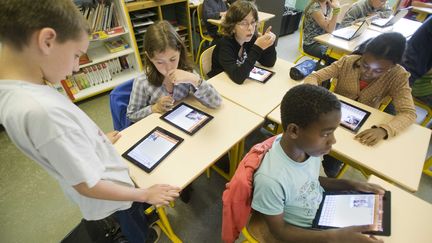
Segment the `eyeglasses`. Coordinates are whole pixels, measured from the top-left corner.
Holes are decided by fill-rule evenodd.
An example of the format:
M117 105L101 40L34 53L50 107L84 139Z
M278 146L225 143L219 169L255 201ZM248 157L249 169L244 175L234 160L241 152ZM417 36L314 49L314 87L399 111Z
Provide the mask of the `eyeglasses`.
M243 21L236 24L245 29L249 28L249 26L252 26L252 28L255 28L257 24L257 23L258 22L254 21L250 23L246 22L247 21Z

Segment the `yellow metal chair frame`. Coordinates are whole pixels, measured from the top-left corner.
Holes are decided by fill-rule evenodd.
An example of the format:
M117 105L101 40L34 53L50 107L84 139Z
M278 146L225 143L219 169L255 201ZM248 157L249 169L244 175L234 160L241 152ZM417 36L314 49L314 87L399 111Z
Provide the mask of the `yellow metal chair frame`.
M304 57L309 57L315 60L319 60L321 58L315 57L304 52L303 47L303 29L305 16L303 13L303 17L302 15L301 20L299 28L299 44L298 49L300 53L300 54L297 58L294 63L296 63L301 59Z
M432 156L428 158L425 162L423 169L423 173L427 175L432 177L432 170L430 169L432 166Z
M170 240L174 243L180 243L182 242L174 232L169 222L168 218L166 214L164 206L155 208L156 207L152 206L145 211L146 214L150 214L155 209L159 217L159 219L156 223Z
M426 117L424 118L420 124L421 126L425 126L429 123L432 118L432 111L431 107L430 107L425 103L419 100L414 98L414 101L415 105L425 110L427 113Z
M242 230L242 233L245 238L246 239L242 242L245 243L259 243L248 231L246 227L245 226Z
M204 25L203 21L204 21L202 18L203 4L199 4L197 8L197 14L199 30L200 35L201 39L196 56L196 58L195 62L198 63L202 47L205 42L209 42L209 43L213 41L213 38L209 35L205 33L204 29Z

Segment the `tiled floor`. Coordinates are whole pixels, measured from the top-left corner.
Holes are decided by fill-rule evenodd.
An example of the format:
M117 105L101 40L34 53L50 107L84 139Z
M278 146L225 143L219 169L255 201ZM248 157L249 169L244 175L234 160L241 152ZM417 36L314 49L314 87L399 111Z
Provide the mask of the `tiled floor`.
M11 142L4 131L0 131L0 242L12 243L17 242L59 242L79 221L81 217L78 208L67 200L54 179L53 179L35 163L26 158ZM190 204L185 204L178 200L174 208L169 210L169 216L174 230L184 242L220 242L221 216L221 195L226 181L213 172L210 180L202 176L193 183L194 190ZM78 105L105 131L112 131L112 126L108 96L105 94L84 102ZM297 33L280 38L277 49L279 57L293 62L297 55L298 31ZM423 175L419 190L415 195L427 201L432 202L432 179ZM361 175L353 170L349 170L345 177L363 179ZM170 242L167 238L162 236L161 242Z

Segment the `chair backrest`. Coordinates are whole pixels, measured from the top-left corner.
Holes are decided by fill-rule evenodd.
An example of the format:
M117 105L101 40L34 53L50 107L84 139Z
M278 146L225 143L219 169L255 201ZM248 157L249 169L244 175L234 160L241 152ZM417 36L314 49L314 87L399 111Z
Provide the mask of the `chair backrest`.
M212 56L215 46L215 44L207 49L201 54L199 62L200 66L200 72L201 76L203 79L207 79L207 73L210 72L212 65Z
M132 90L133 83L133 79L125 82L119 85L112 90L110 94L110 106L113 124L115 130L120 131L129 126L131 122L126 116L127 107L129 103L130 94Z

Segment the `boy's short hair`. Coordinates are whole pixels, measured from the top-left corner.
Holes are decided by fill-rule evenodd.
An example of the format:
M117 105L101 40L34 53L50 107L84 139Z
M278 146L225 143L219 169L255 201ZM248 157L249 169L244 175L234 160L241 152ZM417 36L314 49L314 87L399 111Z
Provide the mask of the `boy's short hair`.
M332 111L341 109L341 105L338 99L334 94L322 87L309 84L303 84L291 88L285 95L281 103L281 118L283 131L286 131L288 124L293 123L302 128L304 128L313 123L319 120L321 115Z
M77 7L72 0L0 0L0 42L8 44L20 50L27 44L31 36L34 32L47 27L55 30L57 35L56 40L61 43L71 40L76 40L81 36L82 32L90 33L90 29L87 21L79 11Z

